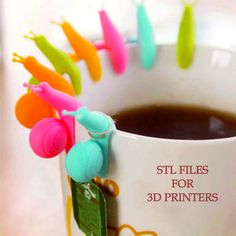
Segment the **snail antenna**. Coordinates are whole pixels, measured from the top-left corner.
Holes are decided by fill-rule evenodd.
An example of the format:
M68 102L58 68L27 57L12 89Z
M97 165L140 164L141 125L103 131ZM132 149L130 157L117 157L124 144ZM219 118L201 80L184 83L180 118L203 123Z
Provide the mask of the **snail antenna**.
M31 92L42 92L43 90L43 88L38 86L39 85L33 85L26 82L22 84L24 85L22 86L29 88Z
M25 60L26 59L15 52L13 53L13 57L12 61L15 62L19 63L24 64Z
M24 38L32 40L34 40L39 36L36 34L31 30L30 30L28 35L24 35Z
M60 27L62 26L62 23L59 22L55 20L51 20L53 21L50 21L50 23ZM63 22L66 20L62 19Z
M71 116L75 117L77 115L77 111L73 111L75 112L71 111L63 110L62 113L62 115L67 116Z

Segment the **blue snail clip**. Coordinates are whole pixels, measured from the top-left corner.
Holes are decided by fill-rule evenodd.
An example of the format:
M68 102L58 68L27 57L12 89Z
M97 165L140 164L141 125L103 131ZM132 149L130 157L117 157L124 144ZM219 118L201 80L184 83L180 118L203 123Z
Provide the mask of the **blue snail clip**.
M155 40L155 36L153 27L150 21L146 10L143 4L139 4L137 7L137 14L138 34L138 41L141 63L145 69L149 69L152 68L156 60L157 52L157 46Z
M88 110L86 107L80 107L77 111L73 112L63 111L62 115L69 115L75 117L76 121L80 123L87 130L91 137L91 139L75 144L68 153L66 159L66 169L70 177L75 181L81 183L88 182L97 176L104 178L107 175L109 166L109 154L110 138L112 133L115 129L114 121L110 117L103 113Z
M139 48L139 51L140 61L142 65L145 69L150 69L153 67L156 60L157 54L157 48L158 50L155 40L155 36L154 29L151 23L146 10L145 6L142 4L137 4L137 39L128 39L127 41L128 45L130 43L137 43Z

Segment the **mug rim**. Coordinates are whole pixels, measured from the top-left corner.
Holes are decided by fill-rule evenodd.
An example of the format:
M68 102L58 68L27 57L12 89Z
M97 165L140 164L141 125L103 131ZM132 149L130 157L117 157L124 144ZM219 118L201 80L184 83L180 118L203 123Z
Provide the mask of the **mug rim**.
M168 143L187 144L204 144L221 143L225 143L236 142L236 136L222 138L208 139L196 139L192 140L188 139L178 139L164 138L147 136L128 132L126 131L122 131L118 129L113 130L113 135L121 136L126 138L129 139L139 139L143 141L162 142ZM203 48L213 50L221 50L229 53L235 56L236 59L236 49L232 47L229 47L221 45L213 45L208 43L198 42L197 42L195 46L196 50L198 48ZM160 43L156 42L157 46L161 48L172 47L172 48L176 48L176 44L172 42L162 42ZM127 45L129 50L137 47L137 45L136 44ZM103 56L104 56L105 52L101 51L98 53Z
M124 138L124 137L128 139L139 139L143 141L162 142L175 143L179 143L179 144L183 143L190 144L204 144L221 143L225 143L236 142L236 136L222 138L210 139L174 139L166 138L154 137L137 134L132 133L116 129L116 130L113 131L113 135L116 135L121 137Z
M188 139L175 139L165 138L155 137L137 134L124 131L122 131L117 129L114 131L116 135L125 137L129 139L143 139L141 140L146 141L165 142L179 143L194 144L208 144L217 143L236 142L236 136L222 138L210 139L196 139L192 140ZM196 47L200 47L207 48L213 50L221 50L226 51L235 55L236 57L236 49L232 47L218 46L220 45L215 46L207 43L198 43L197 42ZM176 47L176 45L171 42L167 42L165 43L161 43L160 46L163 47ZM129 48L135 47L134 45L130 45Z

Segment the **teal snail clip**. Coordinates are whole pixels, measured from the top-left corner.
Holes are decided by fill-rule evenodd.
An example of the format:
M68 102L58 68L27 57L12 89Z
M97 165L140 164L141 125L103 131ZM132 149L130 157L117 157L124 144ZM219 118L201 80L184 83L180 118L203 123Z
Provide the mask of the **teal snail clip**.
M75 144L70 150L67 155L66 160L66 169L68 174L75 182L80 183L86 183L91 181L94 177L98 176L102 178L106 177L108 172L109 162L109 153L110 139L111 135L115 129L115 125L113 120L108 116L103 113L89 110L85 107L80 107L77 111L73 112L63 111L63 115L69 115L75 117L76 121L86 128L91 137L91 139Z
M145 69L151 69L154 65L157 55L157 46L155 41L155 37L154 30L149 18L146 10L143 4L139 4L137 7L137 15L138 35L138 41L139 51L141 63Z
M150 19L147 11L145 6L142 1L141 3L135 0L132 1L134 2L136 9L137 32L137 38L128 38L126 41L127 44L130 44L137 43L138 48L139 52L139 56L140 62L144 69L148 70L152 68L153 68L154 65L157 57L158 51L158 47L156 43L155 35L155 31Z
M109 165L109 146L111 134L115 129L115 125L112 119L108 116L100 112L90 111L86 107L82 107L74 112L63 111L62 114L73 116L80 124L86 128L92 139L75 144L68 153L66 159L66 169L69 175L72 179L72 191L73 201L74 217L80 229L87 235L106 236L107 234L107 212L106 201L100 188L90 180L97 176L106 177Z

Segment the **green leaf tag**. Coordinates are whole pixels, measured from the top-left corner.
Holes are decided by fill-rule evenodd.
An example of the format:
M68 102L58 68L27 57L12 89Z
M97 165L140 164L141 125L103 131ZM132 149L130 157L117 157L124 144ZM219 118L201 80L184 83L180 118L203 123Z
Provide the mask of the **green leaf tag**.
M101 190L98 186L91 182L82 184L72 181L72 192L73 202L74 216L77 223L80 229L88 236L107 236L107 214L106 203L105 199Z

